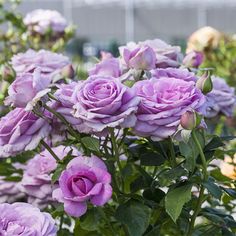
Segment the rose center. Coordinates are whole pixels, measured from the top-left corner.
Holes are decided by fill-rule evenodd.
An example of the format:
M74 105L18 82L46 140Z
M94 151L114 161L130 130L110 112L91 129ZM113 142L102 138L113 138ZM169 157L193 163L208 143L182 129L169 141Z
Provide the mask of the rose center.
M83 193L85 194L89 192L93 186L93 182L89 179L84 177L77 177L73 179L73 189L76 193L77 192L76 190L78 189Z

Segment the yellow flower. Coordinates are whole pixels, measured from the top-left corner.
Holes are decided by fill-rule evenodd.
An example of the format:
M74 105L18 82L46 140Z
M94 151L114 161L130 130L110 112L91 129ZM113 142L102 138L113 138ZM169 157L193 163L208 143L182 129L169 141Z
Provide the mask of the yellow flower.
M234 158L232 158L228 156L225 157L223 162L222 163L220 167L221 171L221 173L231 179L236 180L236 155L235 153Z
M189 52L194 50L197 51L203 51L209 48L216 48L223 37L223 34L212 27L207 26L202 28L201 28L196 31L190 36L188 41L187 50L185 51Z

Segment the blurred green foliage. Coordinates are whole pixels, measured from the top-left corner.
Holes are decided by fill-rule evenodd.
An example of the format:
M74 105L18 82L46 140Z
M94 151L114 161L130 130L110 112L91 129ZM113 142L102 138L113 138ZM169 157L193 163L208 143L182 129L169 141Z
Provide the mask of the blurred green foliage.
M212 68L212 74L216 75L225 79L231 86L235 86L236 82L236 40L232 37L228 37L226 38L221 40L217 48L210 49L205 52L205 58L204 62L201 66L201 68Z

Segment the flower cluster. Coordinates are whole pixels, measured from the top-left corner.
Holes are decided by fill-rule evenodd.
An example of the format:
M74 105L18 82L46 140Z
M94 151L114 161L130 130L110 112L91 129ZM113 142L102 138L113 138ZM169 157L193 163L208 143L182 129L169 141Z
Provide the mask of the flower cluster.
M38 154L28 161L26 165L23 177L20 183L22 187L22 192L26 193L28 197L28 201L38 203L34 205L38 205L42 207L46 204L46 205L50 202L52 202L52 195L53 187L51 183L51 173L56 170L57 166L57 162L53 157L48 151L49 150L45 150ZM72 149L72 155L74 156L78 155L78 151L61 145L56 147L52 148L52 151L57 155L59 159L63 160L63 159Z
M43 35L50 31L54 33L62 33L64 32L66 27L67 27L67 22L65 18L58 12L54 10L49 10L37 9L27 14L24 19L24 23L27 27L29 31L33 33L37 33L41 35Z
M153 40L148 40L141 42L137 44L133 42L119 48L123 63L125 65L129 68L139 69L144 70L148 70L156 68L178 67L181 63L182 57L180 47L172 46L159 39Z
M189 167L189 175L195 172L206 179L201 143L195 143L200 150L203 165L199 170L195 162L199 152L194 149L195 160L185 164L185 155L191 147L185 148L186 142L181 133L192 135L187 141L196 142L198 127L205 127L204 118L214 117L220 113L231 116L235 103L234 89L229 87L222 79L213 77L211 82L210 77L204 76L199 78L196 72L202 61L202 55L197 52L191 52L184 58L179 47L169 45L158 39L135 43L131 43L119 48L120 56L116 58L109 54L103 52L101 61L92 67L86 80L77 80L69 59L62 55L43 50L37 52L32 50L18 54L12 58L11 63L16 73L16 80L8 87L8 96L4 103L14 108L0 119L0 157L8 158L4 160L8 164L9 158L28 151L32 151L19 174L22 178L15 186L13 181L6 182L4 177L0 177L1 198L21 194L25 201L31 205L21 203L0 205L0 234L7 235L40 235L51 236L56 235L55 223L49 214L40 212L38 208L50 210L56 208L55 213L61 216L61 227L63 227L63 217L80 217L93 207L103 206L115 196L111 205L117 206L118 200L126 202L128 212L134 203L130 200L136 192L135 185L143 173L148 180L144 179L143 196L145 196L151 177L153 188L156 188L156 174L162 174L162 164L169 168L181 168L181 179ZM158 163L161 169L147 167L156 162L149 162L146 169L142 169L143 160L131 163L142 155L142 149L147 154L162 155L161 152L166 152ZM177 137L179 132L183 142L181 148L176 148L171 141ZM126 183L124 178L133 171L138 179L132 179L133 183ZM172 150L158 150L155 146L165 145L165 140ZM186 187L182 180L181 184L175 179L177 185L172 188ZM59 209L63 204L64 210L68 215L61 213ZM169 153L178 161L168 159ZM140 150L131 154L132 147ZM53 27L49 21L47 27ZM103 207L110 211L109 207ZM41 28L39 32L44 32Z

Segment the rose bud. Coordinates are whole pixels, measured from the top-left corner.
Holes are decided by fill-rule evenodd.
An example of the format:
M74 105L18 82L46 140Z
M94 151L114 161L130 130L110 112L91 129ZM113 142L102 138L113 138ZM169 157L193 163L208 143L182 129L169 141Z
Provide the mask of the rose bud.
M189 52L184 58L183 61L183 65L185 65L187 67L193 67L198 68L202 63L204 58L203 53L195 51L193 51Z
M156 56L154 50L150 47L145 45L143 46L134 45L132 46L124 47L120 47L120 53L122 58L122 62L124 65L125 66L130 69L143 70L150 70L155 68L156 58Z
M210 77L208 72L205 73L198 79L196 83L196 87L200 89L201 90L203 94L207 94L208 93L212 90L213 86L212 81Z
M198 126L200 124L201 120L201 116L197 113L194 111L186 111L181 117L180 123L183 128L188 130L192 130Z
M11 83L14 80L15 76L15 72L12 67L8 64L4 64L0 66L0 75L2 79Z
M73 67L70 63L69 65L66 65L66 66L62 68L61 73L61 75L65 78L73 78L75 74Z

